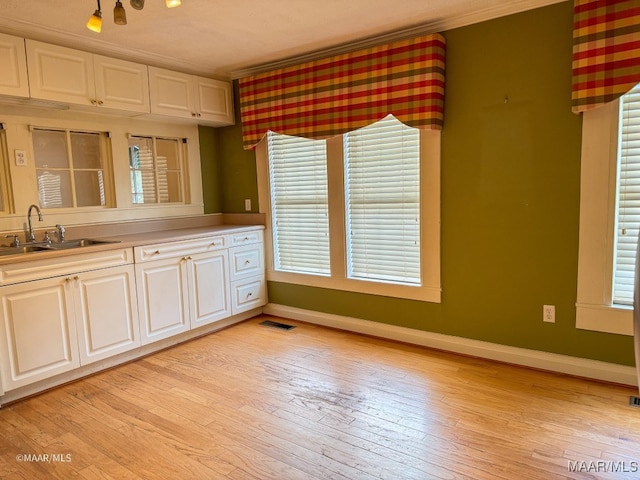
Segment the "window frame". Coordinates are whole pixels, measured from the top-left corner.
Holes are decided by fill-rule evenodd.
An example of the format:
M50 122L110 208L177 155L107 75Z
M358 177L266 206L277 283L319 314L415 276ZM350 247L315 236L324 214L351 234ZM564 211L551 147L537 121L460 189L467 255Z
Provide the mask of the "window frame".
M266 231L265 251L266 255L266 276L268 281L286 283L422 301L437 303L441 303L440 262L440 175L441 131L420 129L420 228L421 285L406 285L348 278L346 270L346 249L343 141L342 135L327 139L327 166L329 202L329 220L331 276L326 276L278 271L274 268L272 227L267 142L266 134L255 148L257 171L260 212L265 215Z
M72 158L68 157L69 163L67 170L69 171L72 205L64 207L41 207L43 211L64 213L69 212L83 212L87 211L111 209L115 208L115 191L113 165L113 153L110 132L90 129L62 127L63 126L53 126L29 125L31 151L34 165L34 173L37 180L37 172L38 168L35 164L35 160L33 132L37 130L53 131L64 132L67 152L69 156L72 149L70 141L72 133L87 134L96 134L99 138L99 146L102 166L103 178L103 185L105 201L104 205L78 206L77 191L75 187L75 178L74 173L77 171L88 171L81 168L76 169Z
M10 215L14 210L13 202L12 185L9 164L9 152L4 124L0 123L0 216Z
M132 138L139 138L150 139L153 145L153 169L155 188L156 201L137 203L133 201L133 186L131 183L131 177L129 177L129 187L131 204L133 208L146 208L156 206L185 205L190 204L190 190L188 186L189 179L188 168L187 154L185 146L187 142L185 138L162 135L148 135L129 133L127 140L128 145ZM157 140L168 140L175 141L177 145L177 150L179 157L177 160L179 167L178 173L179 175L180 201L170 202L164 202L160 201L159 186L159 169L157 163ZM141 171L141 169L133 169L129 163L128 169L130 175L133 170ZM130 161L129 145L127 153L128 160ZM167 169L167 171L176 171Z
M633 336L633 307L618 305L612 303L614 243L616 216L616 189L618 138L620 102L617 100L583 113L581 164L580 214L576 316L576 328L625 335Z

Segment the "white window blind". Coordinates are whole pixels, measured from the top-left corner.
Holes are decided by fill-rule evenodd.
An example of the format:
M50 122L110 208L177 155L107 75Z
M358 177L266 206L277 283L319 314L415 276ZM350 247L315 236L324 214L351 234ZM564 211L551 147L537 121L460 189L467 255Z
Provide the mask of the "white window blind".
M403 124L390 115L374 124L344 135L345 191L347 234L347 276L351 278L417 285L421 284L420 259L420 140L419 131Z
M636 253L638 237L640 230L640 84L621 98L619 131L617 199L617 211L614 256L613 289L613 304L633 305L633 297Z
M311 274L330 275L327 169L326 142L322 140L311 140L268 132L269 167L271 202L271 214L274 254L274 266L276 270Z

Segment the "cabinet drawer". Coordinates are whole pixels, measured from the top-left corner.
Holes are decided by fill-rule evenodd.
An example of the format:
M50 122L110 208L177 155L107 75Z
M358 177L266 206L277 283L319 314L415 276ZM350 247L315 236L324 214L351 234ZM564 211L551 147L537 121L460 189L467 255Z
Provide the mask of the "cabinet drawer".
M266 282L264 276L260 276L234 282L232 284L232 315L262 306L266 303L265 286Z
M173 258L186 255L190 255L212 251L227 247L227 240L225 236L213 236L202 239L198 239L154 244L138 247L134 247L135 262L140 263L162 259Z
M231 239L230 244L231 247L249 244L261 243L263 240L263 234L262 230L256 230L252 231L249 231L237 233L230 235Z
M229 250L230 273L230 277L232 281L243 278L264 274L264 265L262 244L255 244L242 247L234 247Z

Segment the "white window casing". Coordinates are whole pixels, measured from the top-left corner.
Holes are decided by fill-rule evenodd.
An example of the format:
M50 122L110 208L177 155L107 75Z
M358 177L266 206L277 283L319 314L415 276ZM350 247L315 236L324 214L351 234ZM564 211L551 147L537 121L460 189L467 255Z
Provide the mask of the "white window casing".
M344 150L342 136L331 138L326 141L329 242L330 262L330 274L297 273L283 270L278 264L274 250L279 247L271 241L274 227L271 212L273 207L271 201L268 141L265 137L256 148L260 212L266 214L266 237L267 279L273 281L402 298L433 302L441 302L440 271L440 131L430 130L419 130L420 165L419 170L419 184L420 212L419 223L420 281L415 284L359 278L349 278L347 265L346 232L345 179L343 161Z

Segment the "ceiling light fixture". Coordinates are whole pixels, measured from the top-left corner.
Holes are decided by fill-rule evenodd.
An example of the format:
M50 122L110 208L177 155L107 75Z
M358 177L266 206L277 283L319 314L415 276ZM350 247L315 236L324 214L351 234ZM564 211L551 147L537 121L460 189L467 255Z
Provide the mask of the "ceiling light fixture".
M93 14L92 14L87 23L87 28L97 33L100 33L102 24L102 14L100 4L100 0L97 0L97 8Z
M87 23L87 28L95 32L100 33L102 24L102 13L100 4L100 0L97 0L97 8L93 14L92 14ZM127 25L126 12L121 0L116 0L114 10L114 23L118 25ZM141 10L144 8L145 0L130 0L131 7L137 10ZM173 8L181 5L181 0L165 0L167 8Z
M114 23L117 25L125 25L127 24L126 13L124 8L120 0L117 0L114 9Z

